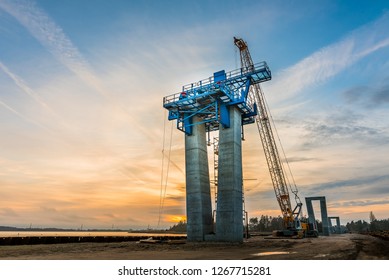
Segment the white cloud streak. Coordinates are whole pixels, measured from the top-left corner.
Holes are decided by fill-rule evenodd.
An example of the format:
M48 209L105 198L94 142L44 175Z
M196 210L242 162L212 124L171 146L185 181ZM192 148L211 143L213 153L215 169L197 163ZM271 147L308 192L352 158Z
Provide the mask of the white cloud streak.
M38 96L34 94L32 90L24 84L24 82L18 77L14 74L0 61L0 69L10 77L22 90L33 98L42 105L49 109L51 109L41 100L40 100ZM10 106L4 102L0 100L0 105L19 117L24 120L28 122L38 126L42 128L47 129L46 127L39 123L27 117Z
M47 129L46 127L39 123L27 117L20 113L16 110L8 105L2 101L0 99L0 105L5 108L9 111L16 115L22 119L26 121L42 128Z
M24 0L14 1L2 0L0 3L0 7L5 11L17 19L19 23L25 27L30 33L34 37L56 57L60 62L77 75L84 80L89 80L91 75L87 63L77 49L59 26L43 11L33 2Z
M21 90L32 98L38 103L51 113L53 115L58 116L42 98L37 94L28 86L26 84L21 78L12 72L0 61L0 69L11 78L14 82Z
M306 88L320 84L335 76L339 73L363 58L381 49L389 46L389 34L387 31L389 24L389 11L375 21L355 30L348 36L340 41L321 49L292 66L275 75L274 82L268 86L269 91L277 93L284 99L293 97Z
M126 114L128 121L152 141L156 137L139 124L123 105L116 101L106 89L93 72L89 65L77 48L66 35L62 29L42 10L33 2L25 0L14 1L4 0L0 0L0 7L15 18L18 22L26 28L32 36L38 40L52 55L66 67L75 74L87 85L95 90L117 108Z

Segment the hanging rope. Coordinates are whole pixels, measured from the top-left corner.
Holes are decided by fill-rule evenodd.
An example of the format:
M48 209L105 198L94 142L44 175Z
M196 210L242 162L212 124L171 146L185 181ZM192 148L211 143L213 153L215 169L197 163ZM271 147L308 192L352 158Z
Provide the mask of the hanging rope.
M163 212L166 195L169 176L170 162L171 152L172 146L173 126L173 122L171 122L170 136L169 143L169 149L167 159L166 175L164 174L165 150L165 146L166 124L166 114L165 112L164 123L163 145L162 154L162 159L161 178L160 199L159 213L158 224L158 228L160 225L161 219ZM164 176L165 178L165 183L164 180Z
M169 149L167 161L167 165L165 181L163 197L162 196L161 214L162 214L164 206L164 202L165 202L167 188L169 176L169 172L171 159L172 142L173 130L173 122L171 122L171 126L170 139Z
M164 111L164 116L163 131L163 135L162 152L161 171L160 191L159 212L158 223L158 228L160 225L162 206L162 199L163 185L164 171L165 147L165 143L166 125L166 111Z
M238 67L238 49L236 48L234 48L235 52L235 69L239 68Z

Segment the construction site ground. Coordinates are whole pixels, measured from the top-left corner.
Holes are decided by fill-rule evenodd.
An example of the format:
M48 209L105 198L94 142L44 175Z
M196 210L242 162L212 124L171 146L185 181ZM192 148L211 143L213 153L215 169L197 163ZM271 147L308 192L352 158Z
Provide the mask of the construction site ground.
M368 235L354 234L343 234L341 235L333 235L326 237L298 239L268 239L262 236L253 237L240 244L218 243L210 243L206 242L177 244L159 243L154 244L134 242L108 243L81 243L32 245L0 246L0 259L23 260L113 260L203 260L213 259L224 260L230 259L235 260L255 259L278 260L292 259L297 260L329 260L333 259L342 260L389 260L389 241Z

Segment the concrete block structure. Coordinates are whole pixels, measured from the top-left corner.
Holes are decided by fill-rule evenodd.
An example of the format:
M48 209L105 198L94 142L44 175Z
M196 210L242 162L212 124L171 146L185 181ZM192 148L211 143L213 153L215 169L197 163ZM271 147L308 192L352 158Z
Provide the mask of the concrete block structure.
M322 230L321 234L320 232L318 233L325 236L329 236L329 224L327 210L326 200L325 196L321 196L319 197L306 197L305 199L307 208L309 223L316 223L316 220L312 203L312 201L318 200L320 201L320 205L322 224Z
M219 158L218 181L218 194L216 228L216 241L243 242L243 221L242 184L243 180L242 175L242 159L241 136L241 112L235 107L229 107L230 127L224 127L219 130Z
M336 229L335 233L340 234L341 232L340 218L338 217L328 217L329 228L332 229L332 222L330 221L335 220L336 222Z
M205 126L200 124L193 127L192 134L190 135L185 135L185 150L186 184L186 195L187 217L187 241L203 241L206 235L212 232L213 228L211 199L208 161L206 139Z

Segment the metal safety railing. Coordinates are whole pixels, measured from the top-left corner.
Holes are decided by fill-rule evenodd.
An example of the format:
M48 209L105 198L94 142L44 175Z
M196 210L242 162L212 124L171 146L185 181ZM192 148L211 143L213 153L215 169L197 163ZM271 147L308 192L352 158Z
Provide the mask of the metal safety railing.
M167 96L163 98L163 103L164 107L169 107L168 105L179 101L183 98L183 94L187 98L194 98L208 92L212 92L216 90L222 86L236 88L243 86L243 84L247 79L248 76L255 76L254 80L258 82L263 80L267 80L271 79L271 72L266 62L265 61L254 64L254 66L240 68L225 73L225 80L215 81L214 76L201 80L197 82L188 84L183 86L181 92L172 94Z

